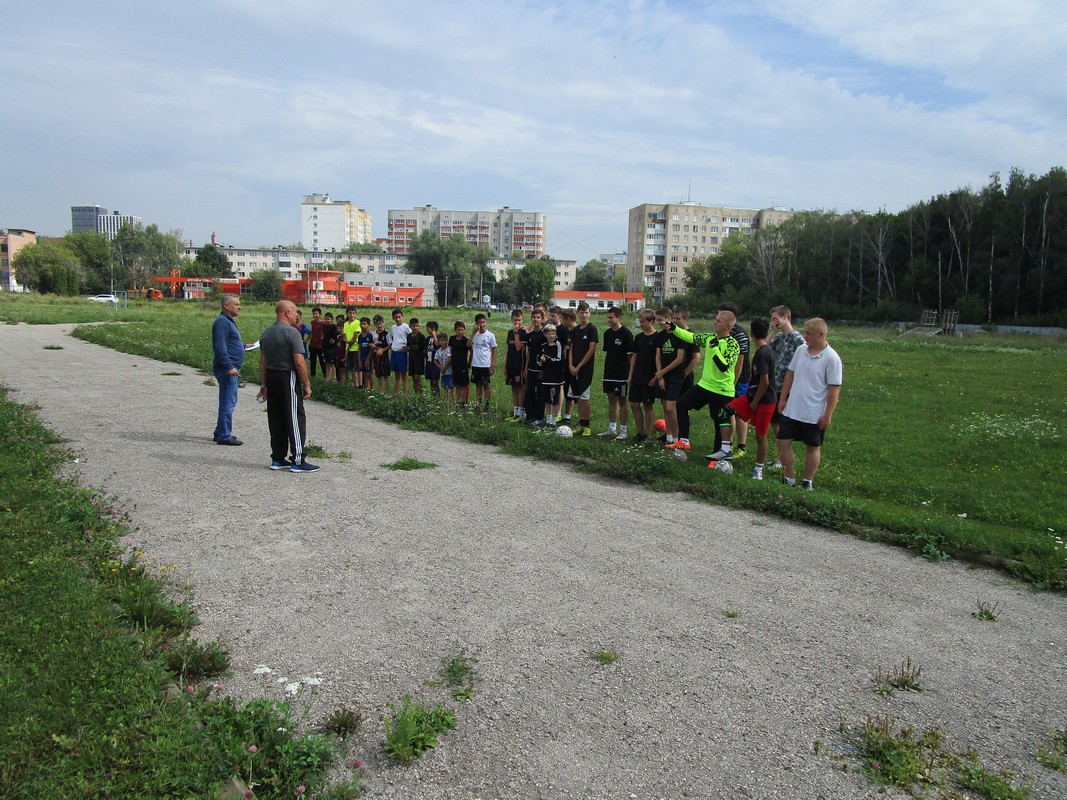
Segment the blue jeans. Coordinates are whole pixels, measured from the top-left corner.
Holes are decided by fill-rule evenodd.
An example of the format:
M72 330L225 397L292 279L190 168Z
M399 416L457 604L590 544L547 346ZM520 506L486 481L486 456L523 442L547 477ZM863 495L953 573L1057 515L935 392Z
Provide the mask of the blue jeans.
M214 433L215 441L226 440L232 437L232 415L237 402L238 392L239 376L231 375L226 371L214 369L213 373L219 388L219 398L217 424Z

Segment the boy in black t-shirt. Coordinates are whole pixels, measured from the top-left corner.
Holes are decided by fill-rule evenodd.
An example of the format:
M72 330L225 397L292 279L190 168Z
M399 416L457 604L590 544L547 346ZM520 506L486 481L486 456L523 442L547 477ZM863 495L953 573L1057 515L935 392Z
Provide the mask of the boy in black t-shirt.
M525 364L524 372L525 396L525 423L532 425L543 425L543 419L545 411L544 406L539 389L542 371L541 365L536 356L545 339L545 335L543 331L544 312L536 307L532 313L532 326L528 333L527 342L524 348Z
M656 357L656 371L654 377L658 398L662 401L666 426L665 440L668 447L674 445L678 438L677 402L684 392L684 367L686 355L685 343L669 333L673 326L673 310L669 307L662 307L656 311L656 322L661 328L655 339Z
M535 358L541 368L541 380L539 389L545 409L545 421L549 427L555 427L560 407L565 371L565 352L561 344L557 339L557 328L549 323L543 328L544 341L540 346Z
M757 350L752 361L751 375L746 394L730 402L729 407L740 421L751 421L756 431L757 445L756 462L752 477L756 480L763 480L763 472L767 451L767 432L776 408L778 398L773 385L775 362L773 350L767 342L769 323L766 319L758 318L751 321L752 342Z
M638 316L640 331L634 336L629 366L628 382L630 397L630 410L633 416L636 432L633 442L637 445L649 440L654 414L655 388L652 384L656 368L655 363L656 352L655 348L656 334L654 326L656 313L649 309L643 309Z
M588 303L580 302L577 308L577 318L580 324L569 332L568 366L571 382L568 397L578 402L579 425L574 431L575 436L590 436L591 407L590 400L595 354L599 340L598 330L590 322L591 311Z
M454 323L454 335L449 339L448 343L451 353L449 361L452 371L453 384L455 388L457 404L461 407L466 407L469 399L469 388L470 378L469 374L470 354L469 340L465 334L465 323L458 321Z
M608 399L608 430L597 435L601 438L625 440L627 436L629 410L626 402L630 365L630 357L633 351L633 333L621 325L622 311L615 307L610 307L606 314L608 326L603 335L604 369L602 383L602 389Z
M427 356L428 343L427 336L421 332L418 318L412 318L408 324L412 331L407 335L408 372L415 393L422 393L422 377L425 371L425 363Z
M524 349L528 340L528 333L523 327L523 310L516 309L511 312L512 329L508 331L506 342L507 348L505 360L505 382L511 387L513 403L512 416L509 421L518 422L523 419L525 400L525 385L523 379L524 357Z

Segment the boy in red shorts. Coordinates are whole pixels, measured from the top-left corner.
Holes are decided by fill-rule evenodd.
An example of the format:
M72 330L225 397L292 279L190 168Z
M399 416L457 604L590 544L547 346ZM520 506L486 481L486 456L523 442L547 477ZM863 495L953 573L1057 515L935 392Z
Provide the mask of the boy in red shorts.
M739 419L753 424L756 432L757 445L756 462L752 476L753 480L763 480L764 465L767 453L767 432L777 405L777 398L772 379L774 373L775 361L773 350L767 342L769 323L766 319L758 318L752 320L750 327L751 335L751 346L755 351L751 366L750 379L746 393L730 402L728 406Z

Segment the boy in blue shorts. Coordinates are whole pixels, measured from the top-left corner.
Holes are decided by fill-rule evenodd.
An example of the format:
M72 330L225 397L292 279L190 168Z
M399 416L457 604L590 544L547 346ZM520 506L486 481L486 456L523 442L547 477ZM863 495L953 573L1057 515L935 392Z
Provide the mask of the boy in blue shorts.
M360 379L358 385L367 390L373 389L373 372L375 335L371 328L370 318L362 317L359 321L359 330L354 341L357 350Z
M424 375L430 385L431 393L436 396L440 394L440 385L441 375L440 364L436 361L436 356L439 349L438 338L439 327L437 321L429 321L427 325L427 345Z
M392 311L392 318L394 323L389 332L390 356L390 369L394 375L393 396L399 394L402 387L404 395L408 393L408 337L412 332L411 327L404 322L402 309L397 308Z
M454 402L454 385L451 364L451 352L448 345L448 338L446 334L439 333L437 343L437 347L434 357L444 394L444 402L449 403Z
M452 373L452 380L455 388L457 405L465 408L469 400L469 384L470 342L465 333L465 323L457 320L454 325L454 335L447 341L450 353L448 362Z

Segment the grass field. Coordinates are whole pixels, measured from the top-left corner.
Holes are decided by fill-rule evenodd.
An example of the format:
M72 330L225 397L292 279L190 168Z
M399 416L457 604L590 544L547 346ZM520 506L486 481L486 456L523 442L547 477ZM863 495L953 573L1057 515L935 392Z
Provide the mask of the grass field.
M1067 415L1067 342L1060 338L977 334L969 338L903 339L887 329L831 329L830 340L846 365L841 402L828 435L814 493L803 493L770 479L761 483L748 479L751 458L735 461L735 475L710 474L699 457L713 442L707 415L694 416L692 439L696 457L683 464L658 451L593 440L560 440L526 432L504 422L510 410L510 394L498 370L493 393L494 413L487 417L446 414L430 396L393 399L317 382L314 398L411 427L442 432L501 447L510 452L558 458L581 468L667 490L685 490L715 503L758 509L824 525L859 536L900 543L933 560L950 556L1007 570L1039 588L1067 591L1067 550L1063 542L1067 510L1061 487L1067 461L1063 448ZM77 328L75 336L109 347L207 370L211 362L210 329L216 306L139 301L125 311L109 311L87 301L7 296L0 299L0 320L34 322L121 322ZM248 342L273 321L272 308L246 301L237 325ZM448 331L456 319L465 319L470 330L474 311L423 309L416 312L423 324L434 318ZM594 429L606 428L606 401L599 389L599 360L593 407ZM490 326L501 343L510 323L506 315L494 315ZM257 366L254 358L243 367L244 380L256 381ZM594 315L593 324L602 330L605 318Z

